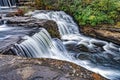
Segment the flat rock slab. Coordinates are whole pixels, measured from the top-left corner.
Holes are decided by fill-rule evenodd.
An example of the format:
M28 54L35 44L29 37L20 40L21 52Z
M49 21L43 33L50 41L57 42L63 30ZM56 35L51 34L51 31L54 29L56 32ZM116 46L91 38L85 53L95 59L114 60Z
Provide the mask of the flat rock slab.
M59 60L49 59L37 59L25 58L9 55L0 55L0 79L3 80L108 80L104 78L100 76L100 75L87 70L86 69L79 66L75 64L68 62Z

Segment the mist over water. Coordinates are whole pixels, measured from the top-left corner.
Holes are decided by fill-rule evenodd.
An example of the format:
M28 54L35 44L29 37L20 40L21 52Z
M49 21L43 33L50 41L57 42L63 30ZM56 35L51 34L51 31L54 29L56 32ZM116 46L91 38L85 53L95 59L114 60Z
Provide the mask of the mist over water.
M16 44L14 49L13 47L13 49L15 53L20 56L33 57L53 58L55 59L66 60L75 63L88 69L92 71L96 72L109 79L116 80L120 80L120 46L112 43L109 43L105 41L96 39L82 35L79 31L77 24L73 21L72 17L71 17L64 12L62 11L50 11L46 12L34 11L36 12L32 12L32 17L39 19L44 19L53 20L57 23L61 37L62 41L58 39L52 39L49 34L45 29L41 29L40 32L37 33L31 37L27 36L27 40L23 42L20 44Z

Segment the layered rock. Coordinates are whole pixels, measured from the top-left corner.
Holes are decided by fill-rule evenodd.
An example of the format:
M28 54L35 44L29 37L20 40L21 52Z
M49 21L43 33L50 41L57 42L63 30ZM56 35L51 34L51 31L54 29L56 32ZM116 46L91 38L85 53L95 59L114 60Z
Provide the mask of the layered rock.
M7 24L11 26L21 26L25 27L23 26L32 27L41 27L46 29L50 34L52 38L56 38L54 37L60 38L60 36L56 22L55 22L51 20L45 20L41 19L41 20L29 17L8 17L10 18L6 17L8 18L4 18L4 20L7 20Z
M40 80L108 80L104 78L100 76L100 75L87 70L84 68L72 63L64 61L51 59L39 59L23 58L15 56L5 55L7 56L3 55L0 55L0 79L5 80L37 80L35 79Z
M118 28L105 28L93 27L95 28L91 27L83 27L82 26L81 31L84 35L90 36L96 38L103 39L101 40L106 40L110 42L112 42L116 44L120 45L120 29Z

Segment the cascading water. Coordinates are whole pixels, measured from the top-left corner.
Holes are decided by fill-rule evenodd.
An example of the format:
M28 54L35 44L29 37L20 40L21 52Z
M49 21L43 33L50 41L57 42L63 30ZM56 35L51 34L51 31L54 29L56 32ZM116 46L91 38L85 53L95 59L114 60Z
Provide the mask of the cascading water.
M84 36L81 34L79 32L77 24L75 23L71 17L64 12L62 11L54 11L42 12L36 11L32 13L32 17L39 19L46 19L53 20L57 23L59 30L59 31L61 35L61 39L63 40L63 44L67 47L68 45L68 52L71 57L75 57L70 60L69 61L73 62L82 66L85 67L90 70L98 73L109 79L116 80L120 80L120 50L120 46L100 40L99 40ZM60 56L57 56L58 59L63 59L58 57ZM72 45L72 47L71 49L69 45ZM55 52L54 49L53 52Z
M10 7L15 5L16 3L16 1L14 0L0 0L0 6L3 6L1 7L5 6L9 6Z
M77 26L76 28L77 24L75 23L74 22L70 16L69 15L65 15L67 14L61 11L59 12L54 12L56 13L52 12L44 13L37 14L37 13L36 11L35 16L33 13L33 17L40 19L46 19L53 20L57 23L59 30L59 31L61 35L61 36L69 34L79 34L79 31Z
M20 44L15 44L13 49L12 47L12 51L18 55L20 56L29 57L38 58L42 57L47 58L62 59L63 58L64 60L68 60L70 59L69 55L68 55L66 50L62 43L63 42L59 42L61 41L57 39L52 39L48 33L45 29L41 29L40 32L39 32L35 34L31 37L28 36L24 37L26 40Z

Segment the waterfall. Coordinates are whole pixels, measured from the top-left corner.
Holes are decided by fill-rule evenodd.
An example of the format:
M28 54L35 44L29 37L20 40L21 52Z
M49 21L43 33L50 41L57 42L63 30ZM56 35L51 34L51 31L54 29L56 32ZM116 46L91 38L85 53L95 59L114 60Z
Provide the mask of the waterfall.
M11 7L16 5L16 1L14 0L0 0L0 5L1 7L5 6L9 7L7 6Z
M87 68L88 69L98 73L109 79L115 80L119 80L120 78L120 59L120 46L116 45L115 44L100 40L89 37L87 37L78 32L80 31L79 30L77 24L73 21L72 17L71 17L64 12L62 11L49 11L43 12L45 11L39 11L37 10L29 14L33 15L31 16L38 19L46 19L55 21L57 23L61 37L62 41L63 39L63 43L66 47L71 49L68 49L68 52L70 56L75 57L70 61L73 62L77 64ZM72 45L72 48L70 48L70 46L68 45Z
M53 20L57 23L59 30L61 36L71 34L79 34L79 31L77 26L76 28L77 25L70 16L65 13L66 12L61 11L59 12L54 12L40 13L37 14L37 12L33 14L33 17L40 19L44 19Z
M46 30L42 28L39 32L34 34L32 37L26 36L23 38L27 40L24 41L20 44L15 44L14 47L11 48L12 51L19 56L28 57L38 58L43 57L48 58L61 59L68 60L69 57L70 59L69 55L68 55L66 50L61 41L57 39L52 39L49 34Z

